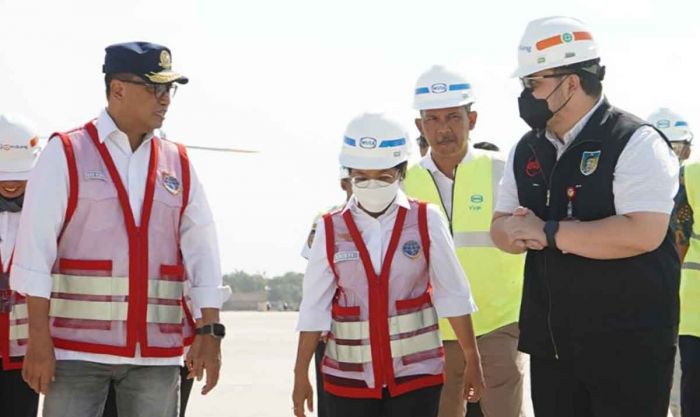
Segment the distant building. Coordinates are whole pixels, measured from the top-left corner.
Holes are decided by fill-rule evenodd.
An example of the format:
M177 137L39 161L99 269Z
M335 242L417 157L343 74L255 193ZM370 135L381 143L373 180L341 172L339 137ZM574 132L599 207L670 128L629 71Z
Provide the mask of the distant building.
M234 292L226 303L224 304L223 309L226 310L249 311L264 311L267 303L267 292L263 290L264 291L252 292Z

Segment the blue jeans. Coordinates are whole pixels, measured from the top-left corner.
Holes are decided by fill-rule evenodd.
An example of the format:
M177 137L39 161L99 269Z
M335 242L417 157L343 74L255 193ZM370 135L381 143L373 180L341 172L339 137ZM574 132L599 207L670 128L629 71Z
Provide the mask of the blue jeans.
M180 366L157 366L113 365L82 361L56 361L55 381L50 384L48 393L44 400L43 417L72 417L76 416L97 417L102 415L111 382L114 381L117 409L120 416L133 417L178 417L180 370Z

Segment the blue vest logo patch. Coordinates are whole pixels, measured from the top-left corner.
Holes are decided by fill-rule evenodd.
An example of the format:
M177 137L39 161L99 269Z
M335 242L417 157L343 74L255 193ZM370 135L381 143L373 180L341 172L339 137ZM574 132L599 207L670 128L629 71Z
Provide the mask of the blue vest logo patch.
M404 255L411 259L417 258L421 251L421 247L418 242L414 240L410 240L405 242L402 247L402 251Z
M162 182L165 189L171 194L176 195L180 192L181 188L181 184L177 178L165 172L162 172Z

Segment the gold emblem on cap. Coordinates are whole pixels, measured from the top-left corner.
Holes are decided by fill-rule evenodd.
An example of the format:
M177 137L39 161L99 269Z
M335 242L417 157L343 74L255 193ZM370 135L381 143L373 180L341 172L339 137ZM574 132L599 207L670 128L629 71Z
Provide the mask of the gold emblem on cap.
M160 55L160 61L159 66L164 69L166 70L170 70L172 65L171 62L171 57L168 51L167 50L163 50Z

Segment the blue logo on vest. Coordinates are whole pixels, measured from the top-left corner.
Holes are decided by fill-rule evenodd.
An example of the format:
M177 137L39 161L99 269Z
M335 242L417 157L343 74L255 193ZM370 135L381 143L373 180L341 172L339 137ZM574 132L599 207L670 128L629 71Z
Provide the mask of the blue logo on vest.
M410 240L405 242L402 247L403 254L411 259L417 258L420 253L421 247L418 242L414 240Z
M580 171L583 175L588 176L594 173L597 169L601 153L599 149L598 151L585 151L583 152L580 164Z
M181 184L177 178L168 173L164 172L162 174L162 180L164 188L171 194L176 195L180 192L181 188Z

